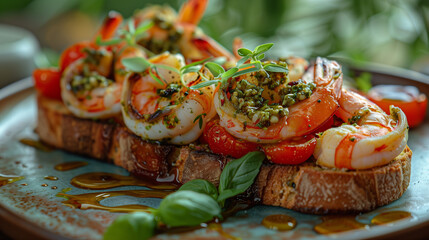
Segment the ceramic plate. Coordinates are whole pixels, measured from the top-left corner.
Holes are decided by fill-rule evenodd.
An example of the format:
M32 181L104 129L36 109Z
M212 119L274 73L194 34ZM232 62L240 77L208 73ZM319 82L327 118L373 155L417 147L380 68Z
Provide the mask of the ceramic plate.
M142 190L147 188L136 186L124 186L106 190L88 190L77 188L69 183L72 178L83 173L98 172L114 173L126 176L128 172L119 167L106 163L57 150L47 152L21 143L21 139L37 139L37 135L33 132L36 122L36 112L35 92L30 79L26 79L0 90L0 176L11 180L3 181L0 188L0 229L14 238L49 239L65 239L69 238L86 239L101 239L105 229L119 213L91 209L85 210L72 208L63 204L66 199L57 196L61 191L73 195L87 193L95 193L109 191ZM409 132L409 145L413 152L411 181L408 189L400 199L388 205L371 212L353 217L357 221L367 226L363 229L340 233L329 236L340 238L383 238L405 236L424 236L428 234L429 218L429 117L423 124ZM156 235L157 239L213 239L237 237L243 239L280 239L284 238L323 239L328 237L314 232L314 226L322 222L322 216L304 214L277 207L258 206L239 212L222 223L222 229L203 228L183 233ZM376 84L385 83L416 85L429 96L429 79L422 75L402 70L394 74L390 68L373 72L373 79ZM268 229L261 225L262 219L268 215L281 213L289 215L297 219L297 226L294 230L281 232ZM140 198L125 195L106 198L101 201L102 205L110 207L133 204L139 204L157 207L160 200L156 198ZM375 226L370 223L372 218L378 214L391 211L409 211L413 217L387 225ZM56 165L73 161L86 162L87 165L67 171L54 170ZM59 180L53 180L55 176Z

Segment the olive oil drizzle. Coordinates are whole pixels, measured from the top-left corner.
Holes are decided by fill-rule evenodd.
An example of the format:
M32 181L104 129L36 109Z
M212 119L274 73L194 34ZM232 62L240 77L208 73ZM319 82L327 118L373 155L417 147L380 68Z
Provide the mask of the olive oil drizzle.
M113 173L97 172L92 173L87 173L79 175L75 177L71 180L71 184L76 187L84 189L88 189L97 190L106 189L123 186L142 186L147 187L152 189L169 190L173 190L178 188L178 186L170 183L165 183L153 182L146 180L136 178L132 176L125 176Z
M55 170L60 171L67 171L82 167L88 165L88 163L87 162L79 161L75 161L71 162L67 162L59 164L54 167Z
M62 197L68 199L62 203L72 208L83 209L81 210L93 209L104 210L112 212L126 212L145 211L149 211L150 207L143 205L127 205L117 206L111 207L102 205L100 202L105 199L112 197L119 196L130 196L142 198L163 198L174 191L156 190L126 190L122 191L112 191L100 192L88 193L73 195L64 193L64 190L56 195L58 197Z
M4 175L0 174L0 187L4 186L11 183L21 180L25 178L24 176L20 176Z
M262 220L262 225L269 229L271 229L281 231L287 231L291 230L295 228L297 223L295 218L285 214L277 214L273 215L270 215L266 217Z
M56 181L60 179L59 178L55 176L45 176L44 179L52 181Z
M355 216L342 216L338 217L334 216L335 217L324 217L322 223L318 224L314 227L314 229L317 233L324 234L330 234L343 232L352 230L363 229L367 227L369 227L368 226L364 224L357 221L356 222Z
M216 231L220 235L224 238L234 240L240 240L241 238L233 236L230 234L224 231L222 225L219 223L209 223L207 227L208 229Z
M410 212L402 211L392 211L388 212L385 212L381 213L374 217L371 221L371 223L377 225L381 225L390 223L408 218L411 218L412 216Z
M19 140L21 144L27 145L42 151L49 152L53 150L52 148L46 145L40 141L29 138L24 138Z

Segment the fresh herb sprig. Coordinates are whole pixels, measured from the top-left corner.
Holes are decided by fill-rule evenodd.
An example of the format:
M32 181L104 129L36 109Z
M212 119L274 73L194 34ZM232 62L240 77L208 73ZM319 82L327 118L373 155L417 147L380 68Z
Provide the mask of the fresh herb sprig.
M205 113L203 113L199 115L193 120L193 123L195 123L198 119L199 123L199 128L202 129L203 122L203 118L208 114Z
M128 24L127 23L128 29L121 29L117 32L119 32L119 38L117 38L109 40L102 40L101 36L96 37L96 44L99 46L108 46L117 44L125 40L128 45L131 46L135 46L138 38L145 34L146 31L151 28L154 24L152 21L148 20L143 22L136 28L135 28L133 19L129 19Z
M129 239L149 239L155 232L157 226L161 223L165 224L171 227L186 226L195 226L211 220L215 217L221 218L221 211L226 199L237 195L246 191L253 183L259 171L265 156L262 152L252 152L247 154L243 157L232 161L227 164L221 174L219 188L217 188L211 183L205 180L199 179L193 180L186 183L179 188L177 192L171 194L161 201L159 209L152 209L149 213L139 212L123 215L117 218L107 229L104 235L104 240Z
M161 64L154 64L149 61L143 57L132 57L130 58L126 58L122 60L123 65L129 70L133 72L143 72L149 69L149 73L159 84L164 84L164 80L159 79L163 77L158 74L158 68L163 68L174 72L180 75L180 78L183 86L188 87L184 80L183 76L188 73L194 72L198 72L202 69L202 64L210 60L210 58L199 61L186 65L179 69L167 65ZM153 73L155 71L156 75Z
M258 46L252 51L248 49L244 48L240 48L237 52L242 58L237 62L236 66L226 71L222 66L214 62L209 62L204 65L211 71L215 78L212 80L207 80L198 84L191 86L191 89L197 89L209 86L215 84L225 84L229 78L237 77L245 74L262 70L269 76L268 72L281 72L288 73L288 70L286 66L282 66L271 62L264 63L260 61L265 58L265 53L273 47L274 43L267 43Z
M173 67L167 65L161 64L156 64L152 63L145 58L143 57L130 57L132 58L128 58L122 59L122 64L129 70L133 72L145 72L147 69L152 78L162 85L164 85L165 81L159 73L158 68L161 68L169 70L178 73L176 74L180 74L179 70Z

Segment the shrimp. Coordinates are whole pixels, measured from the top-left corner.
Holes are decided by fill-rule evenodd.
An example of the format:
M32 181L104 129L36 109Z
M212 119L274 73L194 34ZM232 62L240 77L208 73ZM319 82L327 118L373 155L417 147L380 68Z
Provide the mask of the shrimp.
M280 60L284 60L288 65L289 70L290 69L288 76L289 76L290 81L298 81L303 75L308 68L309 67L309 63L303 58L291 56Z
M408 137L408 128L406 116L401 109L393 106L390 107L390 116L383 112L378 106L356 93L343 89L339 103L340 107L336 114L339 117L346 123L339 127L329 129L321 134L317 142L314 154L318 164L323 166L330 167L353 169L366 169L387 164L404 150L406 146Z
M299 81L287 81L288 76L284 73L270 73L268 78L265 73L260 72L243 75L235 79L230 80L228 87L219 89L216 93L214 99L216 110L220 118L220 124L231 134L237 138L252 142L273 143L306 135L311 133L332 117L339 106L338 101L340 95L342 83L342 75L340 65L334 61L321 58L317 58L313 67L306 72ZM249 86L243 89L243 85ZM288 70L294 72L293 68ZM304 60L300 62L305 64Z
M206 87L198 90L192 90L187 88L202 81L200 75L196 73L189 73L183 76L184 82L187 86L183 86L178 72L173 71L159 67L155 72L149 73L150 68L143 73L132 73L125 79L122 95L124 103L122 107L122 113L125 125L135 134L147 140L156 140L169 142L175 144L187 144L196 140L201 134L205 125L215 114L212 100L214 91L213 86ZM164 65L179 69L184 65L184 58L180 55L174 55L165 53L148 59L151 63ZM207 69L202 68L202 73L208 78L214 78ZM159 79L162 79L163 85L154 79L153 75L158 75Z
M66 106L71 112L77 116L85 118L103 118L115 115L120 112L120 100L121 86L109 78L112 71L113 53L104 49L98 49L90 52L87 58L77 60L67 67L63 73L60 84L62 98Z
M206 8L208 0L188 0L181 6L178 16L173 9L167 6L154 6L146 8L135 14L134 19L137 26L142 22L148 20L152 20L155 24L147 32L146 36L140 39L138 43L149 50L157 54L167 51L174 53L180 53L184 56L187 63L193 62L211 57L225 57L231 66L236 59L231 53L214 40L207 36L196 26L202 17Z
M87 53L87 57L76 61L66 68L61 79L61 94L64 101L69 110L77 116L85 118L107 118L119 114L121 110L120 105L120 100L122 89L122 85L126 72L125 68L121 62L122 58L145 56L143 51L135 47L126 46L116 54L106 49L101 47L97 49L86 49Z

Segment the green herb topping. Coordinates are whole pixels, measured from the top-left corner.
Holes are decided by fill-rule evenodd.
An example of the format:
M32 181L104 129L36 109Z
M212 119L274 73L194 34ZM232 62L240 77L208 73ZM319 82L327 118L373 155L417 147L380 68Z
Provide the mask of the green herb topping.
M171 98L171 96L175 93L179 92L182 87L181 85L175 83L171 83L164 89L158 89L157 92L159 96L167 98Z
M88 68L84 68L83 75L75 75L72 79L70 83L71 90L76 94L85 94L90 91L96 88L101 87L107 87L114 83L113 80L107 78L101 75L94 71L89 71L89 69Z
M256 124L262 128L266 127L273 123L277 123L279 120L281 118L288 115L288 109L280 105L272 104L268 104L268 100L262 97L263 88L250 83L246 80L239 81L234 89L230 91L231 93L231 103L238 113L242 113L252 120L252 122Z

